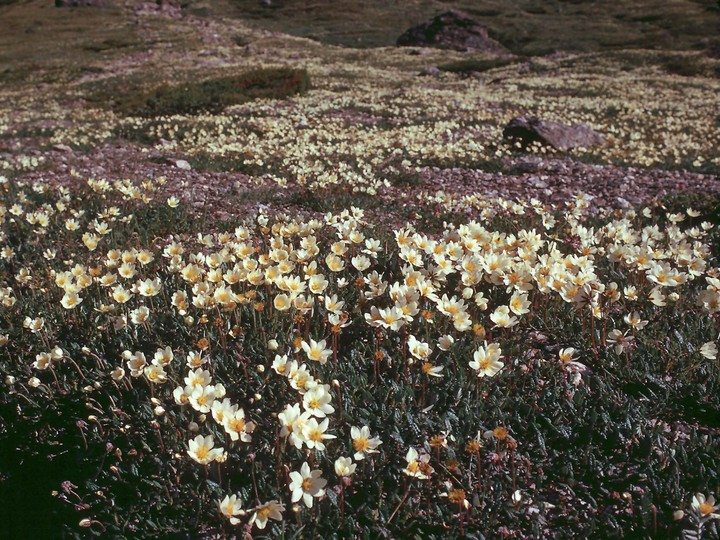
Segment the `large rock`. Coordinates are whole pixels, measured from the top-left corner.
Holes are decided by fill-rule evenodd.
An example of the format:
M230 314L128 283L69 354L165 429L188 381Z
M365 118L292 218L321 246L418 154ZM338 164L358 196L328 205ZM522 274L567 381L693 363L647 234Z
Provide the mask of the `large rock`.
M430 21L420 24L408 30L399 37L396 42L398 46L428 46L463 51L472 50L495 54L507 54L508 52L501 44L489 37L486 27L463 13L455 10L451 10L436 17Z
M571 126L559 123L544 120L531 116L519 116L511 120L504 129L503 137L512 142L520 142L524 148L537 141L545 146L549 146L558 150L568 150L579 147L589 147L600 146L605 143L604 137L585 124L576 123Z

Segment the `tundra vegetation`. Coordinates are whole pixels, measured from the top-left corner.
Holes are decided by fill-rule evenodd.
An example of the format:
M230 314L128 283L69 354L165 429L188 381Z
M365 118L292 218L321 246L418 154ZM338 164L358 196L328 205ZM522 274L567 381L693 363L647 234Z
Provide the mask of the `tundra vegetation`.
M717 106L719 59L690 42L651 51L652 42L599 46L583 51L500 60L457 51L340 47L225 17L196 2L168 15L140 2L68 12L36 2L0 4L9 31L0 33L4 68L0 100L0 494L3 526L18 537L115 538L409 538L718 537L720 478L720 280L717 179L720 137ZM502 194L515 162L528 159L627 171L627 186L638 171L663 170L678 176L678 190L627 199L577 191L560 199L540 188L525 198ZM517 114L588 124L606 137L605 146L562 154L539 147L523 151L502 141L503 125ZM497 192L425 182L430 173L448 170L478 170L496 174ZM686 12L656 15L684 21L699 10L718 21L713 2L688 2ZM705 192L683 191L685 178L703 178ZM618 25L638 16L631 1ZM433 77L418 74L432 64L441 68ZM279 3L276 25L290 8Z

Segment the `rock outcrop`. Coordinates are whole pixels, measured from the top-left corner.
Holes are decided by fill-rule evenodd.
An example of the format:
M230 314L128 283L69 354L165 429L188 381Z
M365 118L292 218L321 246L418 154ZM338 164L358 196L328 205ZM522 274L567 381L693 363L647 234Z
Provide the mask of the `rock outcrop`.
M524 148L536 142L562 151L580 147L589 147L600 146L605 143L604 137L585 124L579 123L568 125L544 120L531 116L519 116L511 120L504 129L502 137L512 142L519 142Z
M402 46L434 47L464 51L473 50L493 54L507 54L508 52L501 44L489 37L487 28L478 22L460 11L451 10L426 22L409 29L398 38L396 44Z

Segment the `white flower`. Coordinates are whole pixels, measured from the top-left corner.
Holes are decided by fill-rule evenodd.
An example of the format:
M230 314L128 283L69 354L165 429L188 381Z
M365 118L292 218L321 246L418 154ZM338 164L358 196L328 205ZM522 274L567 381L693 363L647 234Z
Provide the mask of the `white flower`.
M196 386L192 393L189 397L189 401L192 407L197 411L201 413L208 413L210 410L216 397L220 397L215 393L215 388L212 384L207 386Z
M34 368L44 370L51 366L52 358L50 354L51 353L43 352L36 355L36 361L32 364Z
M328 414L332 414L335 410L331 403L330 385L317 385L307 391L303 396L303 408L309 413L317 417L323 418Z
M497 343L486 344L486 342L473 354L473 360L469 362L469 366L476 371L477 377L493 377L504 368L504 364L500 361L502 351Z
M255 512L249 522L250 525L254 524L261 530L265 528L269 519L272 519L278 521L282 521L282 514L285 510L285 506L274 499L268 502L260 505L255 508Z
M304 462L299 473L295 471L290 473L291 483L289 487L292 493L291 500L293 503L298 502L301 498L306 507L312 508L313 504L313 497L317 498L322 497L325 493L326 480L321 477L322 473L320 470L311 470L307 462Z
M248 443L252 441L251 433L255 430L256 425L252 422L245 419L245 414L243 409L236 409L238 410L228 412L223 416L222 423L225 430L233 441L241 440Z
M189 443L188 453L192 459L201 464L205 465L221 457L224 453L224 448L214 448L213 436L209 435L205 437L199 435L190 441Z
M83 300L76 292L66 292L61 300L62 306L67 309L72 309L79 305Z
M237 495L231 495L233 496L226 495L223 499L218 501L218 505L221 513L226 517L227 517L232 525L237 525L241 521L234 516L242 516L246 514L246 512L242 510L242 504Z
M353 447L356 452L354 455L355 460L359 461L364 459L367 454L380 452L376 449L383 442L378 438L371 438L370 429L366 426L359 428L353 426L351 429L351 436L353 443Z
M326 448L323 441L327 439L332 439L337 438L333 435L326 433L329 423L329 419L326 419L321 423L319 425L316 418L309 418L304 424L302 428L302 434L306 446L310 449L314 448L320 451L324 451Z
M321 364L325 364L327 360L332 353L332 349L326 349L326 341L322 340L318 342L310 338L310 344L302 340L302 347L306 354L309 360L317 361Z
M445 335L441 337L440 337L438 341L438 348L444 351L448 351L453 344L454 342L454 338L450 335Z
M692 502L692 508L698 513L701 518L716 519L720 519L720 514L717 514L718 506L715 505L715 498L711 495L706 498L701 492L694 495Z
M490 316L490 319L494 322L497 327L505 328L509 328L515 326L518 322L517 317L509 315L510 309L508 306L503 305L498 307Z
M357 465L353 463L351 458L347 457L339 457L334 464L334 468L337 475L341 477L346 477L351 476L355 472Z
M406 455L407 467L402 471L407 475L421 479L428 479L430 475L435 471L429 464L430 456L424 452L421 456L412 446L408 451Z
M420 360L422 360L426 358L430 355L431 351L429 344L420 341L416 339L414 335L410 335L408 338L407 344L410 352L412 356Z
M626 335L618 329L614 329L608 334L607 338L607 342L614 345L614 348L617 355L621 354L625 349L634 339L634 337L630 335Z
M648 324L648 320L642 320L638 312L634 312L624 316L624 321L630 326L636 330L640 330L644 328Z
M716 344L713 342L706 342L700 347L699 351L702 356L708 359L713 360L717 358L718 350Z

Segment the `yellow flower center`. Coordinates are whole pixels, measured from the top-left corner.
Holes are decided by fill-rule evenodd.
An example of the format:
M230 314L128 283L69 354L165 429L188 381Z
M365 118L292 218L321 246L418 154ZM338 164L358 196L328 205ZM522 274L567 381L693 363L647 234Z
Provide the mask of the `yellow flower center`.
M303 480L302 485L302 489L307 492L312 488L312 478L307 478Z
M236 418L231 421L230 421L229 425L232 431L239 432L244 430L245 428L245 420L241 418Z
M257 515L259 519L263 520L267 520L271 513L271 512L270 508L266 507L264 507L257 510Z
M353 446L356 452L366 452L369 448L369 442L367 438L363 437L358 438L353 440Z
M700 513L704 516L710 514L714 511L714 506L709 504L707 501L699 505L699 509Z

